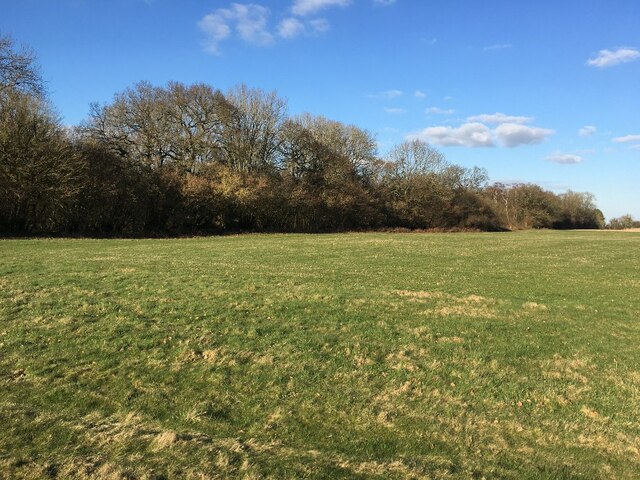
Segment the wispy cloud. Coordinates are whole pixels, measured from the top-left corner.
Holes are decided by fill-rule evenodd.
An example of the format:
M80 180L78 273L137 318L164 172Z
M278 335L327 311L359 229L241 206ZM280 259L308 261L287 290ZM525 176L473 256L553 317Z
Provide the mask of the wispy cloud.
M580 128L578 132L579 136L584 137L589 137L594 135L597 133L597 129L595 126L589 125L583 126L585 127Z
M489 46L485 46L483 49L484 52L492 51L508 49L512 48L514 46L511 44L494 44Z
M282 20L278 26L278 35L283 38L288 39L294 38L304 32L305 28L303 23L298 19L293 17L289 17Z
M520 124L527 123L533 120L533 117L517 116L507 115L503 113L495 113L493 114L484 114L472 116L467 118L467 122L479 122L498 125L498 124L509 123L515 123Z
M402 114L406 113L406 110L401 108L400 108L389 107L384 109L386 113L395 114Z
M393 90L389 90L374 94L368 96L371 98L379 98L386 99L390 100L401 96L405 93L401 90L395 89L391 89Z
M198 23L199 28L208 36L206 43L205 48L209 53L218 54L220 53L219 44L230 36L232 32L232 30L227 21L226 15L224 15L220 12L207 15Z
M248 4L232 3L226 8L220 8L205 16L198 22L198 26L204 33L206 37L204 45L206 51L217 55L221 54L221 44L233 38L238 38L247 43L259 46L271 45L278 38L286 40L291 40L304 34L309 35L321 33L328 31L330 27L326 19L319 17L309 19L305 17L288 16L284 18L274 27L269 25L270 10L262 5L252 3Z
M617 143L638 142L640 142L640 134L635 134L633 135L629 135L618 137L613 138L612 140Z
M268 7L255 3L231 3L227 8L219 8L204 16L197 24L199 28L205 35L204 47L205 51L217 55L221 55L221 43L237 38L247 43L259 46L264 46L274 43L276 39L291 40L302 35L308 36L323 33L330 29L330 25L327 19L317 15L325 10L338 7L344 8L353 4L353 0L292 0L291 7L283 11L278 11L276 17L282 19L275 25L269 26L269 19L271 12ZM370 6L390 6L396 3L396 0L371 0Z
M270 13L267 8L256 4L243 4L233 3L228 8L218 9L202 18L197 24L207 37L204 48L209 52L215 54L220 54L220 43L231 37L234 33L245 42L261 46L273 43L274 37L267 29L268 18Z
M314 32L320 33L328 31L330 28L330 26L327 20L323 18L317 18L312 20L311 19L308 23L311 28Z
M620 143L636 143L633 145L629 146L629 149L634 149L632 150L640 149L640 134L632 134L634 135L629 135L618 137L612 138L613 142Z
M583 162L584 158L578 155L574 154L565 154L558 152L553 154L546 157L546 161L547 160L554 163L563 164L575 164Z
M426 97L426 93L420 90L416 90L414 93L414 97L417 98L422 99Z
M443 146L463 146L472 148L501 146L512 148L520 146L540 143L553 134L553 130L514 123L503 123L492 129L483 123L479 122L468 122L458 127L444 126L430 127L408 135L410 139L417 138Z
M619 64L631 62L640 59L640 52L638 49L631 47L621 47L614 50L605 49L599 51L597 55L587 61L587 65L598 68L605 68L614 66Z
M444 109L436 107L430 107L425 110L425 113L429 114L446 115L452 115L456 111L452 109Z
M351 0L294 0L292 11L294 15L305 16L315 14L320 11L332 7L345 7L351 4Z

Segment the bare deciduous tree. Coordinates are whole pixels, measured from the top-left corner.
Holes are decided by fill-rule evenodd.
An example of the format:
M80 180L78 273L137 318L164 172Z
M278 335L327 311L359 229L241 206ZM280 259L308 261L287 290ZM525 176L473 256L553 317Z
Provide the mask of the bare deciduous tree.
M0 94L5 94L10 90L14 90L39 96L43 94L44 90L43 82L38 68L36 64L35 56L33 52L26 48L17 49L11 37L7 36L0 36Z
M437 174L442 173L447 166L443 154L425 142L416 139L404 142L394 147L389 153L387 157L388 161L393 165L392 169L393 175L399 178L407 178L415 175L432 173Z
M229 164L238 171L246 173L251 172L264 171L278 166L282 127L286 119L286 102L274 92L268 92L258 89L252 89L243 84L228 91L225 98L237 109L238 115L230 119L234 122L228 125L224 141Z
M322 116L316 116L306 113L294 119L304 127L315 140L336 154L341 156L351 163L355 173L367 184L376 176L380 165L377 154L377 146L374 136L369 132L352 125L346 125L340 122L328 119Z

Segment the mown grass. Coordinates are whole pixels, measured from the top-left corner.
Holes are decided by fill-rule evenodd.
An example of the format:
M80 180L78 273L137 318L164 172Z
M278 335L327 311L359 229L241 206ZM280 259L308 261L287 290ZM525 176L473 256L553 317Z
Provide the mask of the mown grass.
M502 234L388 234L266 235L168 240L0 240L0 478L550 478L637 478L640 470L640 234L604 232L526 232Z

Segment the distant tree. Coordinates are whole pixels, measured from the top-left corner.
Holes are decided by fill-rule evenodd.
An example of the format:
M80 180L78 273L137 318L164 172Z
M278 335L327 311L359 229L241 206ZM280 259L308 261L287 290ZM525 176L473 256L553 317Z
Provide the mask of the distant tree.
M627 214L616 218L612 218L608 223L607 228L617 230L621 230L636 227L640 222L636 222L631 215Z
M0 225L6 230L30 232L59 231L67 227L74 202L79 192L80 179L84 173L82 163L72 147L65 130L45 98L43 84L33 53L25 48L17 49L10 37L0 35Z
M286 118L286 102L274 92L268 92L258 89L252 89L243 84L229 90L224 97L236 110L236 114L228 118L222 141L228 165L237 170L244 173L272 170L279 168L279 156L281 137L281 131Z
M4 93L0 106L0 221L8 229L32 232L59 231L65 229L74 203L79 193L84 172L82 164L68 140L65 131L44 100L15 90Z
M558 197L551 192L546 191L537 185L531 184L520 184L513 187L515 215L515 220L519 228L529 229L530 228L551 228L559 213L559 206Z
M369 185L375 182L380 171L381 163L378 158L376 141L373 135L369 132L353 125L346 125L340 122L328 119L322 116L316 116L306 113L293 120L306 130L316 142L331 150L333 154L341 156L351 164L353 171L364 185Z
M35 55L32 51L26 48L17 49L11 37L0 35L0 95L6 95L9 91L14 90L23 93L37 96L41 96L44 91L44 86L43 81L36 63Z
M413 228L425 228L462 226L473 209L462 207L463 203L469 206L471 197L461 195L464 191L477 189L486 182L486 172L480 169L469 170L447 163L440 152L421 140L413 140L396 145L388 154L382 189L387 211L392 223L398 226Z
M560 199L561 211L559 219L555 222L554 227L559 228L592 228L596 229L604 227L604 217L600 211L596 208L594 201L595 197L590 193L576 192L570 190L559 196Z
M552 192L543 189L537 185L528 183L526 184L520 183L509 185L496 183L484 188L484 195L490 199L496 212L501 219L504 226L509 229L552 228L558 222L561 210L561 202L559 197Z
M210 162L225 163L225 134L231 134L231 130L239 113L227 100L219 90L215 90L204 84L199 84L188 86L176 82L172 82L167 85L165 106L167 113L168 130L170 134L167 141L171 143L170 149L173 164L181 171L196 174L202 166Z
M292 223L294 229L307 231L366 227L372 225L375 221L371 199L359 169L366 162L360 155L367 156L363 148L357 155L355 146L348 147L354 136L359 134L346 128L342 124L329 122L322 118L316 119L308 115L288 120L283 127L281 151L283 155L283 187L288 189L290 201L286 216ZM358 162L356 158L362 158L363 162Z
M159 169L175 157L172 148L172 133L168 119L168 107L166 103L166 93L163 89L153 86L146 82L142 82L116 95L113 104L101 106L97 104L92 104L88 122L82 128L84 133L122 157L130 159Z
M444 172L448 166L441 152L432 147L428 143L418 140L413 140L404 142L392 148L388 154L387 159L391 167L391 174L397 178L410 178L417 175L432 174L438 174Z
M146 232L169 232L180 231L186 224L181 193L181 179L168 170L156 168L118 155L93 139L81 138L74 142L75 153L80 159L84 174L76 180L79 191L70 216L74 231L89 234L113 234L140 235Z

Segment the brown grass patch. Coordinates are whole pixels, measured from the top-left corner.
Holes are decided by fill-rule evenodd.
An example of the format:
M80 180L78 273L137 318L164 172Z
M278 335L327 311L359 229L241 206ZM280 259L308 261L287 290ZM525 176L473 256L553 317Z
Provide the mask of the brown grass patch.
M272 365L274 362L274 358L271 354L262 355L249 351L233 351L223 348L216 348L200 351L190 351L184 354L181 363L185 362L189 363L203 360L208 363L220 366L233 366L251 363L255 365Z
M157 435L153 441L153 449L157 451L157 450L161 450L170 447L178 441L178 436L173 432L167 431L161 433Z
M424 348L420 348L412 344L403 346L400 350L388 354L385 359L390 367L395 370L402 370L413 371L417 369L416 361L422 361L430 355L430 351Z
M366 357L360 355L356 355L353 359L354 363L357 367L362 367L364 366L373 364L374 362L370 359Z
M397 295L417 299L438 299L443 298L447 295L442 292L415 291L403 290L399 290L394 292Z
M476 318L497 318L494 310L490 309L485 306L481 307L477 307L462 305L455 305L451 306L446 306L435 310L435 313L442 316L460 316ZM429 312L425 312L427 315Z
M460 337L456 336L452 336L454 337L438 337L435 341L439 343L463 343L464 339Z
M584 360L576 358L570 359L564 358L557 354L552 359L543 361L541 365L543 374L546 378L570 380L584 384L587 384L589 381L585 374L593 370L593 367L588 364Z
M547 310L548 307L546 305L530 301L531 302L526 302L522 304L522 308L528 310L540 311L541 310Z
M402 351L392 353L386 356L386 360L390 365L392 369L397 370L404 370L413 371L417 369L417 367L414 362L407 354L406 350L400 350Z
M496 318L496 313L492 305L496 303L494 299L489 298L474 294L462 297L459 297L442 292L415 291L403 290L398 290L393 292L397 295L408 298L411 302L427 302L431 301L435 302L435 307L421 312L424 315L436 314L442 316L450 316L455 315L476 318ZM421 334L416 332L417 336Z
M585 405L581 408L581 413L583 413L587 418L596 419L601 418L601 415L596 411L592 409Z

